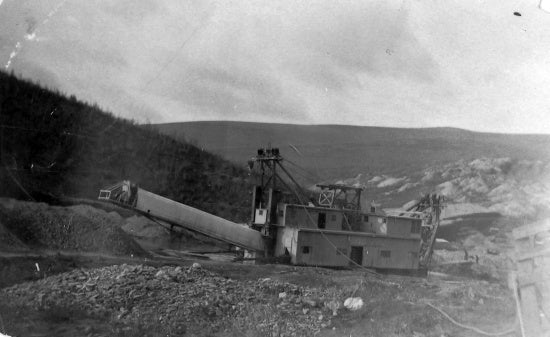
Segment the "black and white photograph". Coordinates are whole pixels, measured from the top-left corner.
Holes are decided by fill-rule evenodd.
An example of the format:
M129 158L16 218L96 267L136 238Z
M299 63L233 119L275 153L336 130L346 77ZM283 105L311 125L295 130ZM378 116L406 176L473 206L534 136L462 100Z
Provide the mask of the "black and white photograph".
M0 337L160 337L183 336L216 337L380 337L550 337L550 0L0 0Z

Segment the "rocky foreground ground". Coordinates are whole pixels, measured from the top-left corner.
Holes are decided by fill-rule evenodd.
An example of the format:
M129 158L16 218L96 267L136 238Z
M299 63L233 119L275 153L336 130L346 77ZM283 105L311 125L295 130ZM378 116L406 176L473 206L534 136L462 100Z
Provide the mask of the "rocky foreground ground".
M87 270L80 269L39 280L18 285L2 290L1 295L9 303L34 307L38 309L58 308L62 306L77 307L90 313L133 326L155 327L159 333L171 335L195 334L206 335L214 334L273 335L299 336L312 335L331 325L331 318L337 313L340 306L338 294L264 278L254 281L237 281L206 270L196 265L188 268L176 267L155 268L141 265L119 265ZM91 328L88 335L94 335Z
M502 285L481 281L465 281L400 277L376 277L356 271L346 271L268 266L241 266L228 272L223 264L155 267L146 265L129 265L123 264L87 269L77 269L30 282L22 283L0 290L0 313L4 318L5 332L11 336L136 336L263 336L478 336L475 332L454 325L426 304L431 302L444 309L458 320L491 332L503 330L514 326L514 309L512 297ZM353 311L344 306L345 299L356 296L364 299L364 306Z

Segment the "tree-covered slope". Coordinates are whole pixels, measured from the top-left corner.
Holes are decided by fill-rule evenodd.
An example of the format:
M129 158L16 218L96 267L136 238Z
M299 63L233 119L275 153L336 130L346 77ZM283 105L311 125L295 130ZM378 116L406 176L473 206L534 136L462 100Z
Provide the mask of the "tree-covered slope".
M178 141L155 130L112 115L101 110L98 106L80 102L74 96L68 97L0 71L0 195L27 199L36 198L41 195L68 196L95 198L101 188L125 179L137 182L143 188L167 197L234 220L245 220L248 213L248 190L247 172L239 167L183 141Z

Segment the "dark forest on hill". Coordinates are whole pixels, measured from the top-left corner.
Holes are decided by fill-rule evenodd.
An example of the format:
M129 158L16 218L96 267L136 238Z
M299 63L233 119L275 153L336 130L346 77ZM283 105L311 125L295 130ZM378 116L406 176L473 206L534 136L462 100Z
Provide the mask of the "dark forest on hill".
M245 221L248 215L250 177L244 168L226 161L220 157L204 151L189 143L166 136L151 127L143 126L103 111L98 106L82 102L73 96L68 97L61 93L49 90L5 72L0 72L0 196L26 199L44 200L45 196L96 198L100 189L122 180L130 180L147 190L235 221Z

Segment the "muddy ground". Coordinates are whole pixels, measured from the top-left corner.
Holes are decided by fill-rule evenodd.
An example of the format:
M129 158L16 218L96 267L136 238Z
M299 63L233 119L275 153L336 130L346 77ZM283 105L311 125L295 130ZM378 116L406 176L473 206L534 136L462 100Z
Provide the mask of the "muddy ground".
M108 238L120 243L115 251L98 241L73 238L65 234L43 236L44 240L56 240L73 249L63 249L34 236L34 242L18 242L16 247L0 244L0 332L13 336L297 336L481 336L467 326L491 333L516 330L515 303L506 281L507 243L497 243L507 236L500 232L489 235L473 233L460 241L483 258L477 263L472 260L464 261L462 249L436 250L432 271L425 277L382 275L359 269L333 269L272 264L253 265L226 261L219 261L192 254L201 249L212 252L227 252L223 245L188 237L175 239L161 229L149 226L139 219L86 207L69 209L54 209L62 226L65 215L69 220L73 211L81 215L84 223L90 218L107 219L124 231L110 229L114 234L125 238ZM346 309L343 302L350 297L360 297L365 303L359 310ZM496 255L484 254L483 244L497 245L503 251ZM125 235L143 244L137 249L126 240ZM454 319L454 323L430 305L440 309ZM171 250L165 251L159 248L168 242ZM49 214L48 205L36 207ZM182 254L169 254L173 250L183 250ZM5 225L5 217L0 219L0 225ZM36 225L26 217L30 227ZM80 229L87 234L91 229Z

